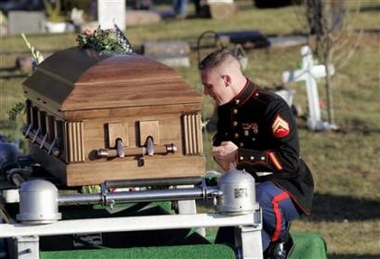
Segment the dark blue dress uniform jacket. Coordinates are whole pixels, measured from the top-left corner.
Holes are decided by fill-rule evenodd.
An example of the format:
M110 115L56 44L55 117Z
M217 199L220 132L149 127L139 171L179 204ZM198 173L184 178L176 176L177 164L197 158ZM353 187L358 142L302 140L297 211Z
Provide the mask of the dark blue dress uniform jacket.
M296 124L291 109L284 99L272 92L260 88L248 80L246 86L238 96L228 103L218 107L218 129L213 141L213 146L218 146L224 141L231 141L238 146L238 154L236 158L236 167L241 170L244 169L255 177L256 181L272 181L282 189L288 192L292 199L296 204L301 214L310 214L314 187L314 183L310 170L300 156L299 141ZM267 172L267 176L259 176L263 172Z

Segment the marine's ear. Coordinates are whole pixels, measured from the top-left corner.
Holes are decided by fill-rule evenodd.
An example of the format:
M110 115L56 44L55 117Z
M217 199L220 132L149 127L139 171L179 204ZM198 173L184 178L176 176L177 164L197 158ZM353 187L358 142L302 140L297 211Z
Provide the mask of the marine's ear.
M231 77L227 74L221 76L224 81L225 87L229 87L231 84Z

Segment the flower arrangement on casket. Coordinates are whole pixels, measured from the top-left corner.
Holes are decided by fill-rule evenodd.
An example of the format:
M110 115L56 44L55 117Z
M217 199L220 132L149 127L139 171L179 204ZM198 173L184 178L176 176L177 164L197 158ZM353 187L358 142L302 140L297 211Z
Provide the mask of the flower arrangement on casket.
M100 24L94 31L86 30L82 33L77 35L76 40L78 43L78 47L83 49L88 48L94 49L96 51L101 55L114 54L126 54L133 53L133 47L116 24L114 23L115 29L107 29L105 30L101 29Z

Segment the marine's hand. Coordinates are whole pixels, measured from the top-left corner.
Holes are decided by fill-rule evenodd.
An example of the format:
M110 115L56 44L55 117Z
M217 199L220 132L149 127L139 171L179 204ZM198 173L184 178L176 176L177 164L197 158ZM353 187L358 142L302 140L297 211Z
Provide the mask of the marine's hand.
M218 164L224 171L228 171L232 168L235 161L235 158L237 154L238 148L233 142L229 141L225 142L222 142L220 146L215 147L215 145L212 149L212 152L215 160Z
M218 161L223 161L221 162L231 163L235 162L235 158L237 154L238 148L234 143L230 141L225 141L227 142L222 142L220 146L215 147L215 145L212 149L212 151L214 158Z

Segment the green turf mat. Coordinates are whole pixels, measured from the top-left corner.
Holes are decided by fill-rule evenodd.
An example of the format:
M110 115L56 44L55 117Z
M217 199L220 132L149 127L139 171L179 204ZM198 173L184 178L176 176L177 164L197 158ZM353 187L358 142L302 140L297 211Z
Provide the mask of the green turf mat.
M317 234L311 233L291 233L291 237L292 236L295 243L295 248L292 254L290 259L327 259L327 255L326 246L325 242L322 237Z
M185 246L152 247L121 249L110 249L88 250L59 251L43 252L40 253L40 259L120 259L118 258L127 259L172 259L213 259L217 258L224 259L235 259L235 254L233 250L227 246L223 245L187 245Z
M119 258L128 259L132 258L137 259L168 259L172 258L181 259L216 259L214 258L223 259L234 259L235 257L234 251L228 246L220 244L200 244L196 245L173 246L151 247L137 247L125 249L100 249L82 250L60 251L40 252L40 259L117 259ZM327 259L327 254L325 242L318 234L310 233L291 233L292 236L296 245L290 259Z
M327 259L327 253L326 246L325 242L322 237L317 234L313 233L290 233L293 239L295 244L295 248L290 258L291 259ZM216 235L217 231L207 231L206 237L210 242L214 242Z
M110 233L102 233L102 246L107 248L99 249L94 249L93 246L86 250L79 250L73 247L73 239L72 235L62 235L57 237L53 236L40 237L40 259L116 259L120 258L127 259L131 258L144 259L165 259L169 258L184 259L189 259L193 258L200 259L222 259L235 258L235 253L230 247L222 244L213 244L217 231L216 227L215 229L207 229L205 238L199 235L190 229L171 230ZM170 210L169 206L161 206L164 204L141 203L126 206L110 211L102 207L96 208L89 206L73 206L69 208L63 213L66 219L71 219L87 217L91 218L96 217L116 217L142 215L155 215L168 214ZM290 259L327 259L326 249L326 245L322 237L317 234L311 233L291 233L295 243L295 248Z

